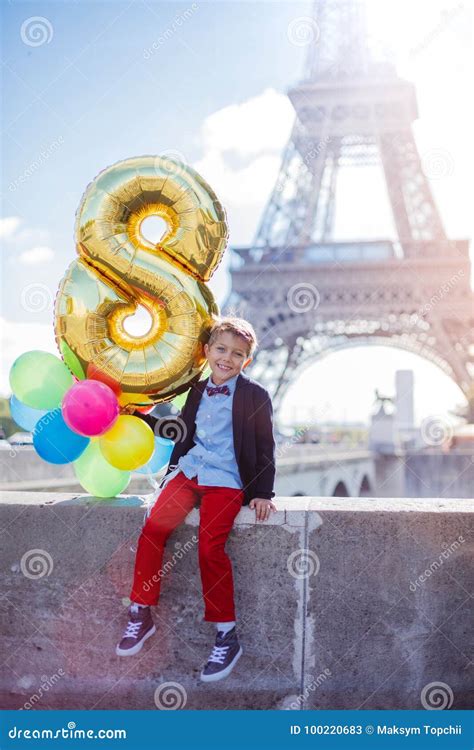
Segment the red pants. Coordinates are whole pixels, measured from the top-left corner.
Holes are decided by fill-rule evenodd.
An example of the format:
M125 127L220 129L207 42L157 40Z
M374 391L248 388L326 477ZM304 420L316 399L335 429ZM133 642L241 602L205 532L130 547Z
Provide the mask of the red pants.
M197 499L201 498L199 536L199 562L205 610L204 620L215 622L226 622L235 620L233 581L231 562L225 551L225 545L236 516L241 508L244 496L244 491L233 488L200 485L196 484L197 476L189 480L181 471L163 488L144 526L138 542L132 591L130 595L131 601L147 605L156 605L159 599L161 580L163 576L162 563L165 544L170 534L185 518L193 508Z

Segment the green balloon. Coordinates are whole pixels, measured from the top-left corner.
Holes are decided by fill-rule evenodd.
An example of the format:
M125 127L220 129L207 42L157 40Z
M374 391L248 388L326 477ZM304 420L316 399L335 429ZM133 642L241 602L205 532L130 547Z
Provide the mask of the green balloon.
M131 472L121 470L117 469L107 462L102 453L98 441L92 441L79 458L73 462L76 475L84 489L92 495L103 498L109 498L114 497L122 492L128 486L131 476Z
M190 390L186 391L186 392L175 397L171 402L172 405L179 409L181 409L184 405L186 401L189 391Z
M64 362L54 355L48 352L33 350L23 354L15 360L10 371L10 384L13 394L23 403L33 408L47 410L52 410L60 405L63 397L73 384L73 377Z
M70 370L78 379L82 380L86 378L84 370L78 358L75 354L70 348L65 340L61 340L59 345L64 361Z

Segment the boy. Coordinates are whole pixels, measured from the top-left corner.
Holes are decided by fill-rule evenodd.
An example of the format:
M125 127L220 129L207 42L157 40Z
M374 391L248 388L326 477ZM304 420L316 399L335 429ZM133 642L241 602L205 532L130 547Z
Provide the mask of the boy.
M276 508L272 501L275 470L271 401L266 389L242 373L251 361L257 342L253 327L243 319L229 317L221 319L212 326L209 340L204 349L212 374L192 387L182 411L183 438L175 444L159 496L146 521L138 542L128 626L115 652L121 656L136 654L155 630L149 607L158 603L161 578L157 573L161 568L165 543L171 533L200 500L199 561L205 609L205 620L215 623L217 631L215 645L201 674L201 680L207 682L219 680L229 675L242 653L236 633L232 567L225 550L225 544L235 519L243 504L255 509L257 521L265 521Z

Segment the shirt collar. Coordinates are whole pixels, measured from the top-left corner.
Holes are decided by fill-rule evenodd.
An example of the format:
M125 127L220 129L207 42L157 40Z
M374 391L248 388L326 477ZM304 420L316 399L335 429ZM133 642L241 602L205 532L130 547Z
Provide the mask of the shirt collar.
M227 385L231 395L234 391L236 386L237 378L239 377L239 373L223 383L222 385ZM210 375L206 384L206 387L217 387L215 383L213 383L212 379L212 375Z

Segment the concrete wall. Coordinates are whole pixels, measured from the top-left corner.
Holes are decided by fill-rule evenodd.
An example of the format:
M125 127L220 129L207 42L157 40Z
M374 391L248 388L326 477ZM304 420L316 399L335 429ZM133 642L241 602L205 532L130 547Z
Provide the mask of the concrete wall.
M51 464L40 458L33 446L13 446L9 449L1 445L0 450L0 483L4 485L7 484L14 484L21 489L22 483L34 480L46 480L70 477L74 477L74 472L72 464L56 465Z
M467 450L459 450L446 453L438 451L408 454L406 458L405 484L407 497L427 497L428 495L440 497L473 497L474 491L474 452Z
M196 542L198 511L193 511L169 540L166 559L170 562L159 607L153 609L158 631L135 657L119 658L113 652L124 626L136 541L144 516L141 498L131 496L104 502L89 497L5 492L0 505L2 592L0 603L0 708L154 709L168 689L185 709L320 709L324 708L403 709L421 708L421 690L434 681L445 683L453 695L453 708L469 707L469 585L468 563L472 517L466 500L421 500L324 498L277 498L278 510L266 524L256 524L253 510L241 510L227 547L234 563L238 626L244 654L229 679L210 685L201 684L197 676L214 640L213 625L203 622Z

